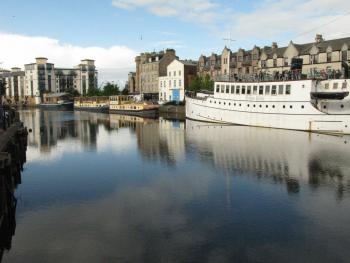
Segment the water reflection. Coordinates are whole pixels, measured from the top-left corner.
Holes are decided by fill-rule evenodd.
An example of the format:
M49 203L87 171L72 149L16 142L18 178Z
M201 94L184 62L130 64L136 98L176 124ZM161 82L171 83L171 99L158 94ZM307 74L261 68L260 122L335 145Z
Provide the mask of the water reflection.
M18 205L19 219L12 250L5 257L5 262L39 262L44 259L48 262L301 262L346 262L350 256L348 249L350 242L350 202L349 198L350 172L348 137L336 137L288 131L232 126L220 126L191 121L185 122L162 118L155 120L124 116L79 112L48 112L34 111L22 111L21 116L27 126L33 129L29 143L29 161L23 176L25 181L19 192L21 198Z

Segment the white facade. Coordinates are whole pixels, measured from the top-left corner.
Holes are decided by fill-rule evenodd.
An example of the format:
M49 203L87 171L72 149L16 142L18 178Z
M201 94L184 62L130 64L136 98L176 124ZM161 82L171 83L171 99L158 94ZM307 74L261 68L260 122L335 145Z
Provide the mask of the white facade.
M274 128L300 130L321 132L328 133L340 133L350 134L350 98L349 94L350 88L350 80L338 79L340 80L330 80L318 82L313 80L287 81L271 82L216 82L214 96L210 96L206 98L186 98L186 117L192 119L204 121ZM319 95L326 94L327 99L312 99L312 95L316 93ZM329 98L337 94L345 97L342 98Z
M183 101L185 92L185 64L178 60L175 60L167 66L167 76L159 77L159 99L161 102L174 101Z

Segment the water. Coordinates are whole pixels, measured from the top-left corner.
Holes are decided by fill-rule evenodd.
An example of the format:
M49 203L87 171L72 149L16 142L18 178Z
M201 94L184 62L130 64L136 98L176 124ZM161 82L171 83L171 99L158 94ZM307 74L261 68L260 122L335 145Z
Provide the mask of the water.
M34 110L21 111L21 117L27 127L34 130L29 136L27 159L22 177L22 183L16 191L17 200L17 226L11 249L4 254L3 262L294 262L349 262L350 254L350 138L311 134L300 132L245 127L213 125L191 121L149 120L135 117L79 112L54 112Z

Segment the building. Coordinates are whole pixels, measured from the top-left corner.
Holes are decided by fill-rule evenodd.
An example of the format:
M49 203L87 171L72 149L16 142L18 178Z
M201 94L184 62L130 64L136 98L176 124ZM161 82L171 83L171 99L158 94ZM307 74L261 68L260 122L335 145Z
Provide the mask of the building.
M15 67L10 70L0 70L0 77L5 84L5 97L8 102L14 103L18 104L17 103L21 102L24 96L25 78L25 72L20 70L20 68Z
M48 58L36 58L36 63L25 64L25 82L24 95L29 103L39 104L41 100L43 93L55 93L75 90L79 92L79 94L83 95L87 94L89 88L97 88L97 71L93 60L88 59L82 60L80 64L73 68L55 68L53 63L48 63Z
M160 101L174 101L178 102L184 100L185 91L190 84L192 80L196 77L197 71L197 66L198 62L187 60L178 60L176 59L167 66L167 75L163 77L159 77L159 97Z
M302 74L309 75L316 71L320 71L331 75L336 73L348 77L350 60L350 37L330 40L324 40L322 35L317 34L314 42L303 44L296 44L290 41L289 46L278 48L277 45L270 48L267 48L262 52L259 63L259 70L262 72L266 72L272 74L276 72L282 73L284 71L291 70L292 59L297 58L301 60L302 64Z
M143 53L135 58L136 65L135 88L135 92L143 95L145 99L152 98L157 98L159 93L158 85L159 77L166 76L167 74L167 67L173 60L177 59L175 50L171 49L167 49L164 53L164 51L148 53Z
M134 72L129 72L128 77L127 85L129 93L132 94L138 93L136 91L136 81L135 83L136 77L136 73Z
M208 75L213 79L221 75L221 63L222 63L221 59L221 55L218 55L212 52L211 56L207 57L208 56L201 55L198 61L198 70L197 74L202 77L206 75Z

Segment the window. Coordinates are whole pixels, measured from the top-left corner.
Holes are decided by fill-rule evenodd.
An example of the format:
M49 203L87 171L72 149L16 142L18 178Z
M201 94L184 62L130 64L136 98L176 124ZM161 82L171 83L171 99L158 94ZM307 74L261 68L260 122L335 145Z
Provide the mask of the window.
M333 84L333 89L338 89L338 83L336 82L334 83Z
M284 66L288 66L288 58L285 57L283 60L284 60Z
M253 86L253 94L255 94L256 96L257 92L257 86Z
M264 86L259 86L259 95L263 95L264 93Z
M272 85L271 94L272 95L276 95L277 94L276 91L277 93L276 86L276 85Z
M317 64L318 62L318 54L314 54L316 55L310 55L310 64Z
M247 94L250 95L251 93L251 86L247 86Z
M176 87L176 80L174 80L174 87Z
M178 75L181 76L181 71L180 72L179 70Z
M268 85L266 86L265 87L265 95L270 95L270 86Z
M332 60L332 52L327 52L327 62L331 62Z
M347 84L348 83L344 82L342 84L342 89L346 89L347 88Z
M291 85L286 85L286 89L285 93L286 95L290 95L291 93Z
M266 68L266 60L262 60L261 62L261 66L262 68Z
M164 82L160 81L160 87L162 87L162 83Z
M236 86L236 94L239 95L240 93L240 86Z
M235 88L235 86L233 84L231 87L231 94L234 94Z
M169 70L169 74L168 72L169 77L171 77L171 72Z
M179 87L181 87L181 83L182 84L180 79L179 82Z
M224 93L225 86L223 85L221 85L221 93Z
M171 87L171 80L169 80L169 87Z
M245 94L246 92L246 86L242 86L241 94Z
M278 93L279 95L283 95L284 91L284 86L283 85L279 85Z
M273 59L273 67L277 67L277 59Z
M174 71L174 78L176 75L176 71Z
M329 89L329 83L325 83L325 89Z
M216 85L216 92L219 93L220 91L220 85Z
M226 85L226 93L230 93L230 86L228 85Z
M348 60L347 57L347 50L345 50L341 52L342 60L346 60L344 61Z

